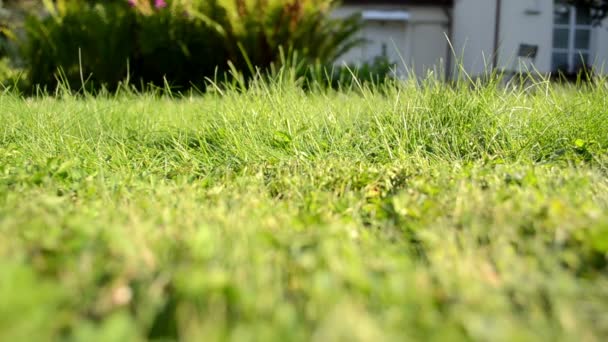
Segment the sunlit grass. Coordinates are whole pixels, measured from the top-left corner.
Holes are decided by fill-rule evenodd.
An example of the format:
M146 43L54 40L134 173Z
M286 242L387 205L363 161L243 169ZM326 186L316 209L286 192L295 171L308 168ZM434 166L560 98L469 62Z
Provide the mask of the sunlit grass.
M608 277L606 272L608 245L608 132L607 87L604 79L588 85L562 86L541 82L522 88L499 87L493 84L448 86L433 81L359 87L339 92L328 90L303 91L292 82L278 80L254 83L245 91L223 86L206 95L194 96L124 92L114 95L22 98L6 92L0 100L0 340L56 339L109 340L155 339L316 340L601 340L608 332Z

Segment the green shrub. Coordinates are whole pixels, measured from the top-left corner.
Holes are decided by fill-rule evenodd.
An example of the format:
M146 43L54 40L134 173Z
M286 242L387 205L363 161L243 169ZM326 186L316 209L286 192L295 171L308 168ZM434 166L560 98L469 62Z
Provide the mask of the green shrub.
M28 39L24 46L23 54L29 69L29 77L32 84L52 87L56 86L59 72L61 78L71 86L79 87L86 78L91 85L106 84L115 84L125 78L129 57L133 55L136 48L132 42L134 24L136 19L129 9L120 4L90 5L72 1L60 12L51 12L51 15L41 18L31 15L26 21L25 26Z
M15 64L16 55L15 46L16 37L15 30L15 26L13 18L14 13L6 7L4 2L0 0L0 90L10 87L19 82L21 73Z
M378 56L373 61L364 63L360 65L352 65L330 66L320 67L316 66L308 67L306 74L306 80L309 85L316 84L325 87L330 87L335 89L342 88L351 88L366 84L382 85L395 79L394 74L396 67L395 63L390 62L386 57Z
M26 23L27 39L23 46L23 54L30 69L29 78L32 85L54 88L60 81L77 90L84 84L92 90L104 85L112 89L128 77L137 83L162 85L166 82L175 87L202 86L206 77L213 78L235 68L247 77L258 69L267 70L281 63L281 50L296 51L305 63L329 64L358 41L351 39L359 26L359 18L354 16L343 20L330 18L329 13L333 4L333 0L217 0L167 1L167 5L157 9L149 0L131 1L98 1L64 0L48 7L49 16L30 16Z

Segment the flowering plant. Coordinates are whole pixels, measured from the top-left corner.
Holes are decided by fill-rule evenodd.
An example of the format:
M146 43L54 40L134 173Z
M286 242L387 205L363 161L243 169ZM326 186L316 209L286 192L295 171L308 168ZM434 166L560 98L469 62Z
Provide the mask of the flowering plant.
M164 0L152 0L154 1L146 0L127 0L127 2L130 6L138 9L141 13L146 14L152 14L155 10L159 10L167 7L167 2Z

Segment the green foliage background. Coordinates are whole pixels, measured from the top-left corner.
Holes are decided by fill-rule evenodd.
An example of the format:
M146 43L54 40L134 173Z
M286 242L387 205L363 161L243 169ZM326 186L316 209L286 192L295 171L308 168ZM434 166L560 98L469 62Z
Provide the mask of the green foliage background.
M238 71L248 78L258 70L276 69L294 54L305 65L311 64L328 65L339 55L358 42L352 37L360 25L357 16L339 20L328 17L334 1L327 0L300 0L262 1L223 0L169 1L168 8L156 9L152 6L131 8L125 1L93 1L63 0L55 4L47 4L50 15L45 17L31 16L26 22L27 38L22 52L29 68L30 84L54 89L60 81L77 90L85 84L92 90L104 85L113 89L128 77L134 83L151 83L162 86L167 82L175 87L204 86L205 78L222 78L228 71Z

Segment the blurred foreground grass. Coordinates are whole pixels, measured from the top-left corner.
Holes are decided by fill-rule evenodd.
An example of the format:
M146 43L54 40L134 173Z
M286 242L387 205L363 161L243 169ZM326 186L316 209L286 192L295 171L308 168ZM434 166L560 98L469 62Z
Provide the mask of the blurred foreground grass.
M482 340L560 340L599 341L608 334L608 180L607 176L608 90L605 82L577 88L537 84L525 92L488 86L447 87L430 81L422 86L411 83L343 92L325 91L304 92L289 84L259 82L243 93L232 90L202 96L174 98L149 94L88 97L63 96L25 99L5 93L0 100L0 341L59 339L97 341L152 339L211 340Z

